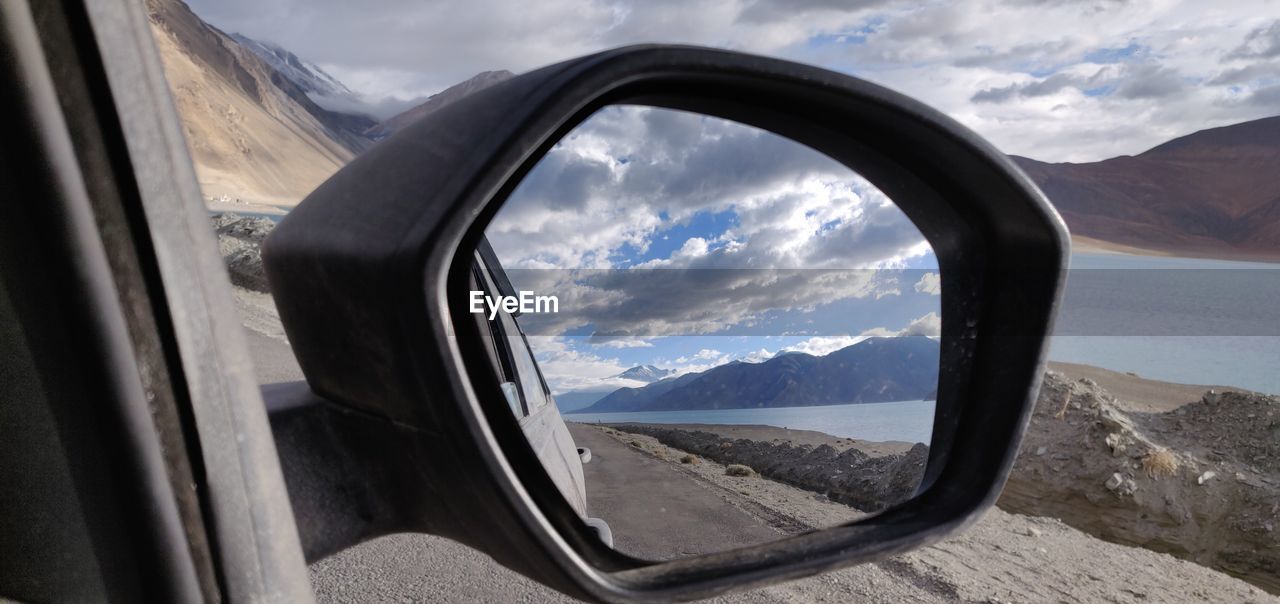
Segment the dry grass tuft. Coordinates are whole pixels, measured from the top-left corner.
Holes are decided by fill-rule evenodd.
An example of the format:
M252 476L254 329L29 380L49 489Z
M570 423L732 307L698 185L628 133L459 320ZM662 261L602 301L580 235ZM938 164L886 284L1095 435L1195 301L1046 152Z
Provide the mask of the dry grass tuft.
M680 463L687 464L696 465L700 463L699 459L695 455L687 454L680 458Z
M742 477L751 477L756 475L756 472L751 468L745 465L737 464L732 464L726 467L725 474L729 476Z
M1158 478L1166 476L1172 476L1176 474L1179 467L1178 461L1175 455L1167 449L1158 449L1149 453L1141 459L1142 469L1152 478Z

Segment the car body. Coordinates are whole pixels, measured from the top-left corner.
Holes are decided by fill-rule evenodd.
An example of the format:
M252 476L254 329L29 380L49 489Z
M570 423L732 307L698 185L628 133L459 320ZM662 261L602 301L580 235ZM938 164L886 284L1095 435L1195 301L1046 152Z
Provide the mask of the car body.
M482 314L475 314L476 321L482 323L482 337L508 403L531 447L569 504L585 520L587 516L586 489L581 456L539 368L527 337L520 328L516 313L497 312L495 319L490 320ZM476 251L473 279L476 289L492 297L517 295L487 240Z

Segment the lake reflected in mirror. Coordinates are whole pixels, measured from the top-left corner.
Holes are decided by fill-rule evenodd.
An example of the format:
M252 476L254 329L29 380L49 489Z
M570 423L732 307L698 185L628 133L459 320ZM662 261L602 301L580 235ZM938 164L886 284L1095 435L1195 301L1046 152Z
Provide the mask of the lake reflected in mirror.
M784 137L718 118L642 106L609 106L580 124L543 156L488 224L472 277L472 311L491 336L490 357L508 403L539 459L571 505L622 553L646 559L669 559L757 544L866 517L912 497L927 463L938 377L941 277L931 248L907 216L886 196L847 167Z

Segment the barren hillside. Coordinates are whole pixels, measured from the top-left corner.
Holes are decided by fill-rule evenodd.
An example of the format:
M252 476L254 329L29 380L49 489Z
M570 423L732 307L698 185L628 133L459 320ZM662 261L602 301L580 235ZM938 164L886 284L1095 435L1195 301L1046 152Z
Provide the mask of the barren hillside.
M1020 157L1014 158L1059 209L1073 234L1117 244L1176 254L1280 259L1280 116L1197 132L1175 139L1140 154L1087 163L1047 163Z
M318 108L308 107L287 92L288 83L271 66L224 33L202 21L180 0L147 0L149 16L172 93L179 112L202 190L207 197L226 196L264 204L294 205L353 156L355 145L339 143L337 134L312 113Z

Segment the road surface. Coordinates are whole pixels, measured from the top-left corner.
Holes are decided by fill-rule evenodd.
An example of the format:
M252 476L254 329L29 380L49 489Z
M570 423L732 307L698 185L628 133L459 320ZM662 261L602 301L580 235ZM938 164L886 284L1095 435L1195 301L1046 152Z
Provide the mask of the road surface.
M611 525L615 549L642 559L661 560L720 551L777 540L786 535L734 503L741 495L702 482L669 462L657 459L604 434L593 427L570 423L570 431L577 445L591 449L592 461L584 466L589 515L603 519Z

